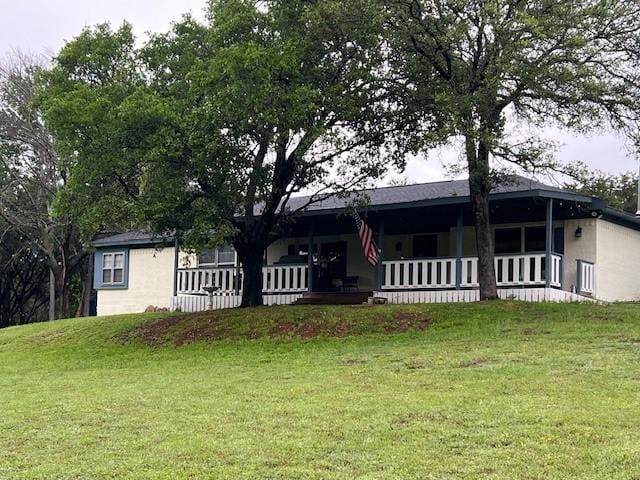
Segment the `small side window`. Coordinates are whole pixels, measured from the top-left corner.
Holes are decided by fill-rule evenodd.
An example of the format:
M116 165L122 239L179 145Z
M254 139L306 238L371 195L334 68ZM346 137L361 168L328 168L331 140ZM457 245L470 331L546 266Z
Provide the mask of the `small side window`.
M124 284L125 252L116 252L114 253L107 253L103 254L102 273L102 285L120 285Z

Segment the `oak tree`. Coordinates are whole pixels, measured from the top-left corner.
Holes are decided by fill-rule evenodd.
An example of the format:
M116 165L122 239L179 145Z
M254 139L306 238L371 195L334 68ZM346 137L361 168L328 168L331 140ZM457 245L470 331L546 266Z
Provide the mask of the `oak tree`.
M631 1L599 0L384 0L393 69L407 86L409 112L414 115L423 111L428 119L435 107L446 119L437 137L424 136L424 144L429 146L440 140L460 140L469 180L479 258L480 298L497 299L493 241L490 226L489 196L499 172L491 168L490 159L501 159L528 170L552 165L543 135L513 137L511 133L519 125L542 127L555 124L581 133L611 129L633 138L637 137L640 108L640 3Z
M238 252L244 275L242 306L262 304L262 267L265 249L275 240L294 215L311 204L376 179L392 165L403 163L391 135L401 127L389 121L394 105L385 89L380 10L373 0L269 0L218 0L209 2L204 24L187 15L174 25L170 33L154 35L138 48L128 24L114 31L107 24L85 30L58 53L52 71L45 77L41 101L48 121L58 137L58 148L72 158L69 185L59 200L66 210L76 210L87 233L119 225L144 227L159 232L174 231L186 246L198 249L230 239ZM290 209L290 198L303 192L310 195L303 206Z

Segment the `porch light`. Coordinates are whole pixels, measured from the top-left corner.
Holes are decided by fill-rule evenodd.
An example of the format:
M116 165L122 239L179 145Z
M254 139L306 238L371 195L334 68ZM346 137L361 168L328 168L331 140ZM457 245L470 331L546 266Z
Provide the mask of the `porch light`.
M578 227L575 232L575 238L581 238L582 236L582 228L580 227Z

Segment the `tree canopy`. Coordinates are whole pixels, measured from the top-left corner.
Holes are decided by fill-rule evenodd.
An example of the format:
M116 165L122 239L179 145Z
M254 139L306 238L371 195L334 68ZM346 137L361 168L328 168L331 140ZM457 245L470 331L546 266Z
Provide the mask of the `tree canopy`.
M555 166L544 138L537 134L529 135L517 127L522 125L542 127L553 124L579 132L594 132L608 127L638 141L640 104L640 3L604 0L555 1L551 0L389 0L385 2L387 14L387 30L393 52L392 61L393 69L411 88L406 90L413 100L406 102L412 115L432 116L434 108L444 117L437 136L419 134L427 148L434 140L461 139L469 180L479 255L480 298L497 298L490 219L489 194L500 174L490 166L490 159L502 159L526 170L533 171Z
M207 22L201 23L186 15L170 32L154 36L138 49L129 24L114 31L107 25L85 30L59 52L52 70L44 77L41 101L47 120L57 135L59 148L73 160L68 187L60 198L61 209L75 211L88 235L105 228L143 226L156 231L176 230L186 245L201 248L231 238L245 269L244 304L260 304L260 286L250 283L259 276L264 251L295 212L288 207L291 196L304 192L311 194L306 206L377 178L391 166L404 162L392 134L403 128L390 120L393 105L384 80L380 10L373 0L338 1L334 0L290 1L217 0L209 3Z
M572 178L568 181L564 182L564 187L570 190L580 193L600 198L606 201L612 206L621 210L634 214L638 211L638 198L639 178L638 174L630 172L626 172L619 174L613 174L591 169L587 166L583 164L577 164L571 171Z
M25 304L40 305L40 298L32 301L25 292L39 294L43 286L33 287L30 283L41 280L41 271L48 271L50 319L69 317L70 310L69 299L72 278L85 268L86 253L80 241L77 226L69 214L53 215L52 205L58 192L65 184L68 172L63 161L54 149L52 137L43 120L41 112L34 104L37 74L44 68L40 58L18 53L0 63L0 243L8 259L6 271L24 286L20 297ZM85 276L84 282L86 294L91 290ZM21 322L30 317L25 312L21 312ZM16 285L11 280L5 285Z

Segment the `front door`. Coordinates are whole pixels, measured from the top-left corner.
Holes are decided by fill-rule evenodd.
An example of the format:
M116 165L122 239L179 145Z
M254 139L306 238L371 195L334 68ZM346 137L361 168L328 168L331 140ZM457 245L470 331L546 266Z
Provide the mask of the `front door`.
M315 260L314 279L314 291L326 292L336 290L336 284L346 276L347 268L347 242L331 242L320 244L319 252Z

